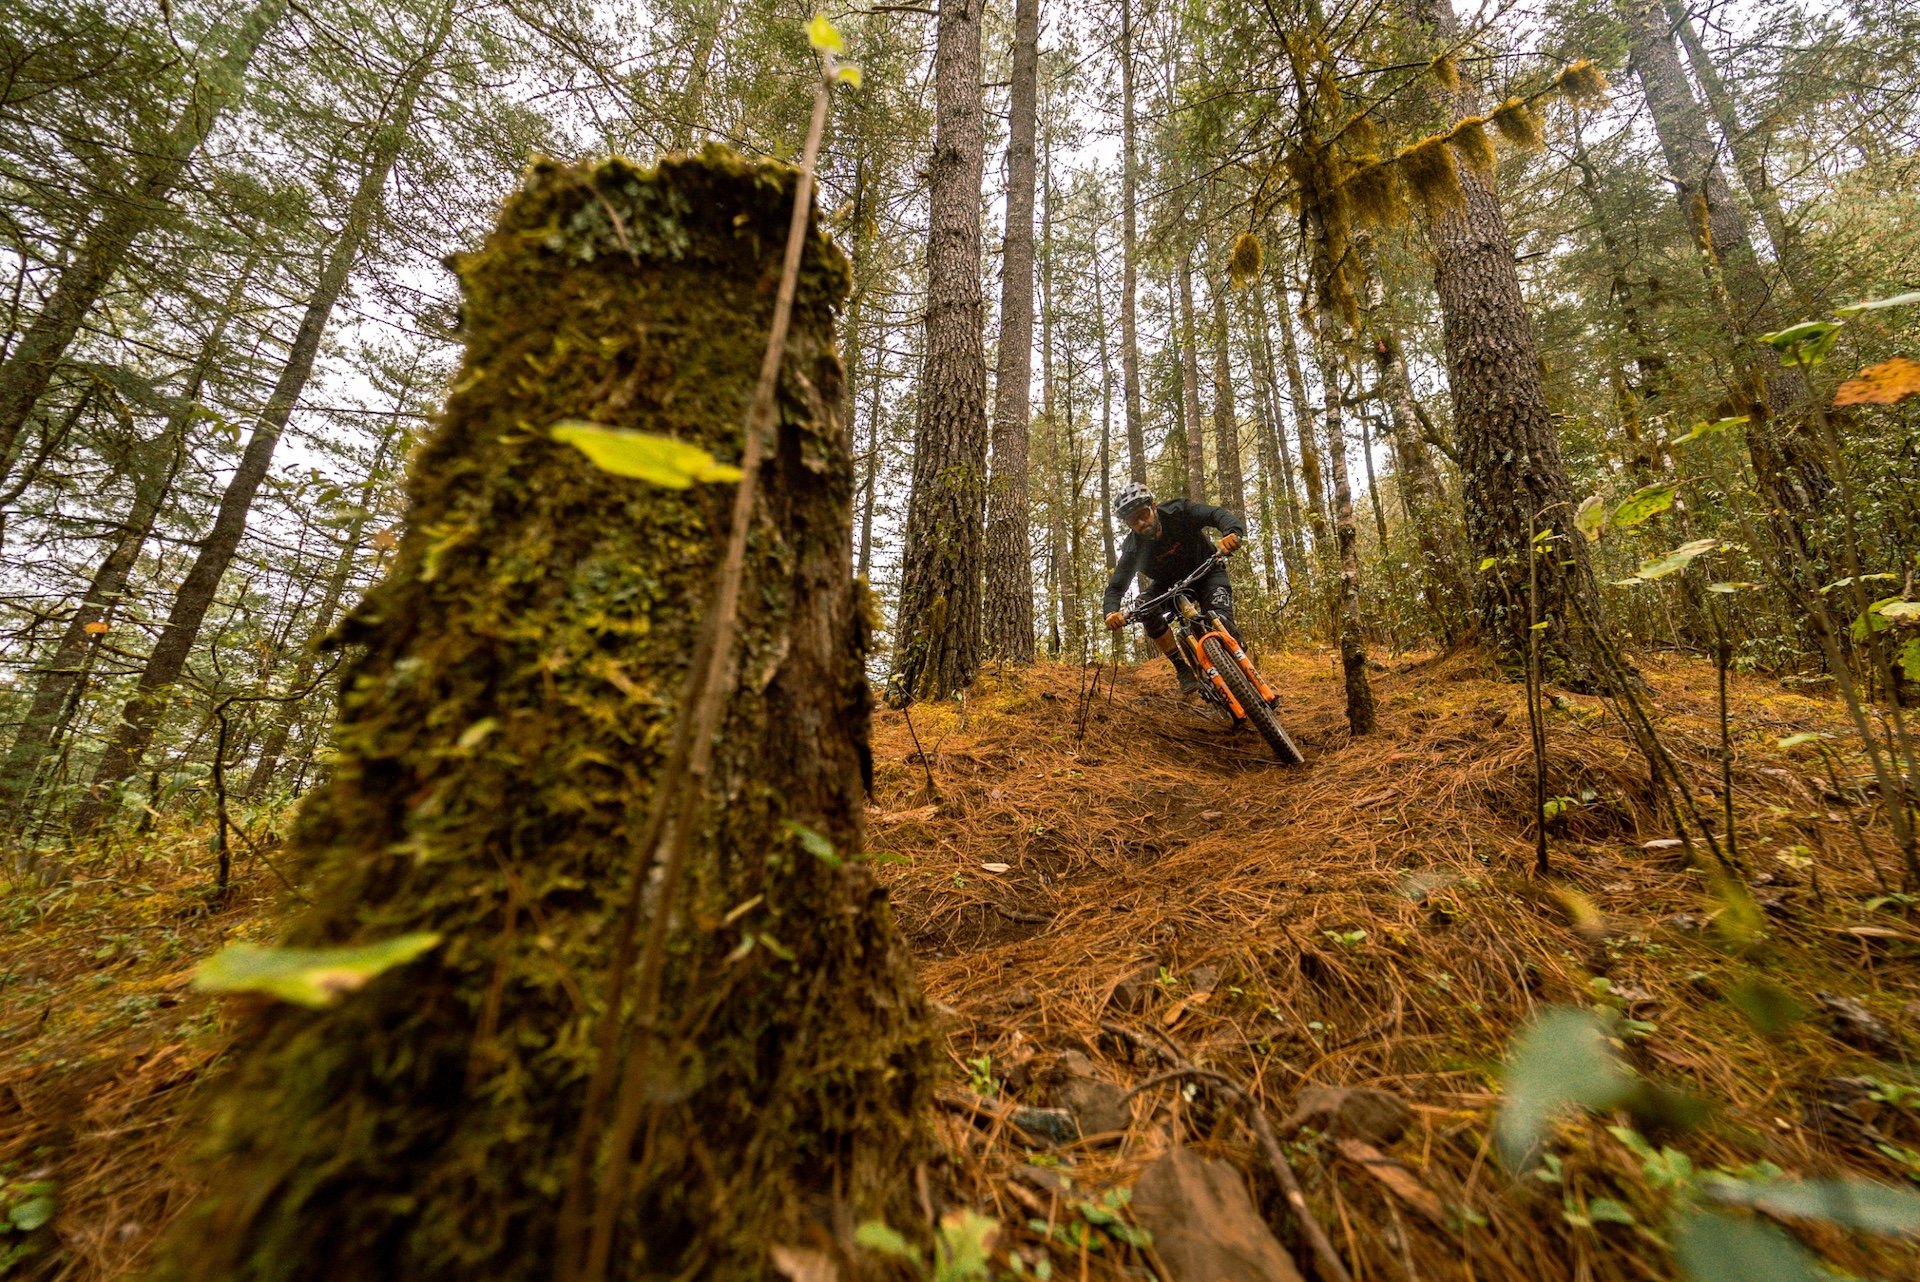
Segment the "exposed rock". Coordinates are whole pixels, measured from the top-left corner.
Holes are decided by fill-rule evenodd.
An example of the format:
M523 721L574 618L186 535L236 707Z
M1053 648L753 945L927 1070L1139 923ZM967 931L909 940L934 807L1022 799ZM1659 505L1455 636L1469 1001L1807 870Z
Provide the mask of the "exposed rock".
M1016 1127L1033 1135L1057 1143L1069 1143L1079 1138L1079 1129L1073 1113L1063 1108L1039 1108L1022 1106L1014 1109L1009 1117Z
M1173 1148L1147 1167L1135 1185L1132 1207L1136 1221L1153 1234L1154 1249L1167 1268L1167 1282L1303 1282L1300 1273L1255 1209L1239 1172L1228 1163L1206 1160L1187 1148Z
M1836 1037L1849 1044L1881 1057L1894 1057L1900 1053L1900 1043L1888 1026L1858 1000L1818 991L1814 997L1828 1017L1830 1027Z
M1132 1121L1123 1088L1096 1075L1095 1066L1087 1056L1075 1049L1061 1053L1050 1077L1052 1103L1073 1113L1083 1137L1124 1132Z
M1378 1089L1313 1086L1304 1089L1299 1096L1293 1114L1281 1125L1282 1134L1291 1135L1309 1126L1335 1137L1348 1136L1384 1147L1390 1145L1405 1132L1413 1117L1411 1107L1397 1095Z

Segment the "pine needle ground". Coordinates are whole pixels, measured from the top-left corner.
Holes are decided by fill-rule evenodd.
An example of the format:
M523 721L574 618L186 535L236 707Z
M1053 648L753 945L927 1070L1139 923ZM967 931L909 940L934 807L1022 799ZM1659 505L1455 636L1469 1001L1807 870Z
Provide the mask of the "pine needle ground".
M1278 769L1250 732L1222 736L1178 708L1164 664L1094 670L1051 664L986 673L964 700L878 716L869 836L930 994L943 1007L952 1071L939 1093L946 1158L924 1186L933 1213L967 1205L1001 1221L1002 1248L1073 1278L1149 1277L1153 1253L1090 1223L1166 1144L1188 1143L1239 1165L1310 1277L1312 1268L1244 1122L1214 1094L1166 1083L1135 1094L1124 1134L1055 1144L1011 1125L1008 1106L1053 1104L1048 1084L1069 1051L1121 1088L1138 1087L1166 1070L1157 1045L1242 1083L1279 1123L1306 1085L1381 1087L1405 1098L1416 1121L1387 1154L1412 1183L1358 1162L1309 1129L1285 1143L1311 1204L1358 1279L1672 1278L1659 1192L1604 1117L1570 1118L1556 1133L1559 1182L1513 1177L1488 1140L1508 1041L1543 1007L1613 1005L1646 1027L1623 1042L1636 1070L1708 1103L1704 1125L1661 1137L1707 1169L1771 1162L1792 1175L1912 1180L1920 1166L1920 1116L1888 1086L1912 1085L1920 931L1883 896L1899 864L1835 703L1756 676L1733 680L1738 831L1767 934L1741 951L1714 926L1725 905L1672 851L1643 848L1672 834L1638 757L1598 699L1560 693L1548 714L1549 794L1571 799L1552 831L1553 878L1531 877L1532 766L1522 694L1461 655L1376 670L1382 731L1348 741L1335 655L1302 650L1263 659L1308 765ZM195 1102L228 1046L223 1004L186 988L192 966L231 939L267 937L286 892L257 856L242 855L233 898L213 905L205 828L190 825L99 849L58 887L11 886L0 905L0 1180L53 1180L62 1206L20 1275L71 1280L125 1277L192 1193ZM1656 721L1706 811L1717 813L1717 709L1709 664L1642 656ZM1798 1223L1793 1230L1834 1263L1868 1277L1912 1277L1920 1251ZM1891 1059L1852 1046L1820 1012L1818 993L1856 998L1907 1042ZM1728 998L1760 972L1809 1014L1767 1037ZM1778 749L1782 737L1831 732L1832 774L1812 747ZM1628 1207L1637 1223L1591 1222L1600 1198Z

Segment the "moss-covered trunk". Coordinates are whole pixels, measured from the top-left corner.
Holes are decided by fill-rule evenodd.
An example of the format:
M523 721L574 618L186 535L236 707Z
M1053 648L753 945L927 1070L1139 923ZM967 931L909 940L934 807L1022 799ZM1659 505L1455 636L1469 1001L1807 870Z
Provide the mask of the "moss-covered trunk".
M331 778L307 800L295 839L312 900L284 942L313 946L438 930L440 948L321 1013L281 1005L249 1013L210 1128L216 1163L211 1191L173 1240L161 1275L197 1279L549 1279L557 1211L577 1138L617 913L726 529L728 487L665 490L600 472L546 430L569 418L666 433L736 460L775 293L795 173L714 150L643 173L618 160L590 169L537 163L481 251L461 257L467 355L444 413L410 468L410 519L392 572L348 621L346 639L366 645L346 677ZM852 474L831 316L847 285L846 260L817 232L807 247L747 560L735 668L669 949L652 1096L622 1214L611 1276L762 1277L771 1245L837 1242L870 1215L905 1222L922 1131L930 1043L926 1012L882 893L858 861L869 698L859 661L864 633L848 565Z

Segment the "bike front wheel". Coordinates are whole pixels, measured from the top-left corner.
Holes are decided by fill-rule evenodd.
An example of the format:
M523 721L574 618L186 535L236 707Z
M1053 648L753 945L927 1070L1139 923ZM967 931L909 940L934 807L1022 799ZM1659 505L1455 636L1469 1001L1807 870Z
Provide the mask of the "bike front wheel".
M1280 723L1273 709L1263 701L1257 690L1218 637L1208 636L1202 639L1202 646L1209 662L1220 675L1259 733L1283 765L1303 765L1304 757Z

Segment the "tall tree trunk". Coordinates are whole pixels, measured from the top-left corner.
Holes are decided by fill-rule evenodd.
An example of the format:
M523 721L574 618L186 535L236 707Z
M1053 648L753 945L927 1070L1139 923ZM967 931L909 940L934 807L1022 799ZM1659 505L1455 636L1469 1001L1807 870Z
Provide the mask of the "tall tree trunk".
M377 493L388 478L389 453L400 434L400 414L411 386L410 380L400 391L394 413L380 438L368 474L360 489L355 512L340 536L340 547L318 605L312 614L313 624L290 679L285 684L286 694L275 704L254 767L240 793L244 798L256 799L263 794L278 770L292 728L298 717L302 698L297 696L312 681L321 653L352 578L362 538Z
M449 33L454 10L442 9L428 42L408 72L390 116L381 123L340 234L334 242L275 385L220 500L215 519L175 597L166 622L94 772L90 794L74 811L76 832L89 833L103 817L111 789L136 772L156 730L168 691L180 677L221 580L244 534L251 505L264 479L279 439L309 379L324 332L379 210L383 188L408 134L417 97Z
M939 8L935 61L936 133L929 169L930 234L924 357L890 691L895 700L946 698L968 685L978 668L981 609L980 571L987 460L980 212L984 141L981 83L981 0L949 0Z
M1575 624L1572 600L1579 599L1596 618L1597 602L1584 537L1573 527L1574 499L1554 425L1509 233L1491 177L1464 163L1458 169L1462 201L1424 222L1432 249L1463 475L1463 499L1470 549L1490 568L1475 578L1480 631L1507 664L1518 664L1529 651L1529 585L1539 584L1532 616L1548 625L1541 633L1541 654L1563 681L1591 687L1600 668L1590 657L1591 640ZM1452 48L1461 35L1449 0L1410 0L1415 16L1430 25L1440 47ZM1477 112L1479 91L1463 77L1459 91L1445 96L1449 122ZM1534 530L1551 530L1557 536L1544 553L1531 541Z
M1304 525L1298 491L1294 477L1292 456L1281 411L1264 289L1257 280L1251 283L1249 297L1253 320L1248 339L1261 396L1262 422L1259 434L1263 470L1276 478L1284 508L1284 525L1279 531L1282 559L1290 585L1305 581Z
M1035 132L1036 128L1038 0L1016 0L1013 46L1000 333L997 348L996 388L987 512L983 644L985 656L1029 663L1034 656L1028 462L1034 287Z
M1122 81L1122 248L1121 347L1130 481L1145 484L1147 480L1147 460L1141 392L1136 310L1138 249L1137 234L1137 156L1133 17L1132 0L1121 0L1120 62Z
M1460 522L1420 429L1402 344L1386 312L1384 285L1371 235L1359 234L1354 239L1357 256L1366 273L1366 322L1382 399L1387 410L1398 467L1396 482L1421 559L1421 586L1427 598L1431 616L1444 645L1451 647L1472 639L1472 597L1463 562Z
M1578 174L1576 185L1588 205L1609 270L1609 301L1623 331L1635 366L1638 381L1629 379L1616 354L1610 360L1616 407L1628 445L1625 460L1630 474L1639 485L1649 483L1658 465L1658 446L1647 438L1643 410L1645 403L1664 390L1666 366L1663 354L1647 335L1639 312L1638 291L1629 273L1629 261L1601 196L1602 181L1585 145L1581 120L1577 112L1572 119L1572 158Z
M1191 262L1190 251L1182 250L1177 262L1180 314L1179 345L1183 414L1185 424L1186 498L1204 503L1207 498L1204 439L1198 389L1197 337L1194 316Z
M116 537L98 566L36 686L25 718L0 771L0 826L24 819L22 803L54 748L61 724L75 713L101 634L95 626L107 622L116 607L186 456L186 438L206 380L225 352L227 336L258 262L257 252L246 259L186 379L179 398L162 429L135 464L133 501Z
M1826 292L1820 289L1807 260L1804 246L1787 219L1778 194L1767 173L1762 153L1754 146L1753 133L1741 126L1734 100L1711 55L1702 43L1683 0L1664 0L1670 23L1685 49L1694 76L1705 95L1744 186L1762 222L1777 263L1803 314L1811 315L1828 307Z
M1333 485L1334 519L1338 572L1332 603L1334 628L1342 664L1349 729L1354 736L1370 733L1377 725L1374 701L1367 673L1359 610L1359 572L1356 526L1348 474L1340 395L1336 376L1338 353L1327 332L1335 319L1322 314L1316 340L1316 358L1322 374L1323 406L1327 454Z
M227 34L226 42L210 65L196 76L191 101L150 152L142 148L133 188L125 197L102 210L59 276L54 289L24 337L0 367L0 480L5 480L19 435L83 322L124 261L135 240L163 215L169 199L192 159L224 111L240 94L248 67L261 42L286 11L288 0L263 0Z
M874 377L870 381L870 404L862 486L856 573L861 580L870 580L872 564L872 537L879 463L882 393L886 372L884 347L880 338L875 339Z
M1220 503L1237 515L1246 516L1245 476L1240 454L1239 434L1229 349L1230 325L1225 277L1216 275L1209 278L1213 317L1214 440Z
M1289 296L1283 282L1278 291L1278 315L1284 365L1300 451L1302 480L1307 494L1309 525L1313 535L1315 557L1325 559L1330 549L1329 519L1324 478L1298 348Z
M1101 530L1105 567L1110 572L1116 564L1111 487L1111 438L1112 372L1104 307L1105 295L1101 256L1096 236L1093 247L1095 297L1094 316L1099 346L1102 383L1101 432L1099 452L1098 521Z
M1833 485L1819 449L1805 429L1809 389L1800 371L1783 366L1773 352L1751 341L1755 335L1773 327L1777 315L1769 285L1744 220L1721 171L1705 116L1694 97L1670 35L1661 0L1619 0L1627 25L1632 66L1643 87L1662 149L1674 178L1682 214L1690 224L1732 332L1735 385L1729 390L1750 419L1746 432L1749 451L1763 495L1780 514L1774 523L1775 534L1808 552L1807 526L1816 520Z
M638 869L633 861L727 533L731 495L721 487L664 490L601 471L535 426L574 418L633 426L739 458L794 196L793 170L711 153L641 173L618 159L591 170L538 162L481 251L461 257L468 355L454 394L410 472L408 525L393 568L348 624L364 651L346 672L334 767L304 805L292 846L313 898L283 942L311 948L434 932L437 947L325 1010L274 1002L249 1008L212 1117L210 1182L167 1243L158 1278L384 1282L435 1276L530 1282L555 1276L555 1189L567 1183L608 989L610 943ZM831 325L847 262L818 232L811 234L780 374L780 415L759 473L735 648L741 671L723 694L702 796L662 944L646 1133L617 1202L613 1248L623 1276L769 1277L769 1251L872 1218L903 1224L915 1213L908 1170L932 1150L924 1125L935 1035L882 891L860 861L868 702L848 548L852 472ZM515 378L531 357L551 371L538 381Z

